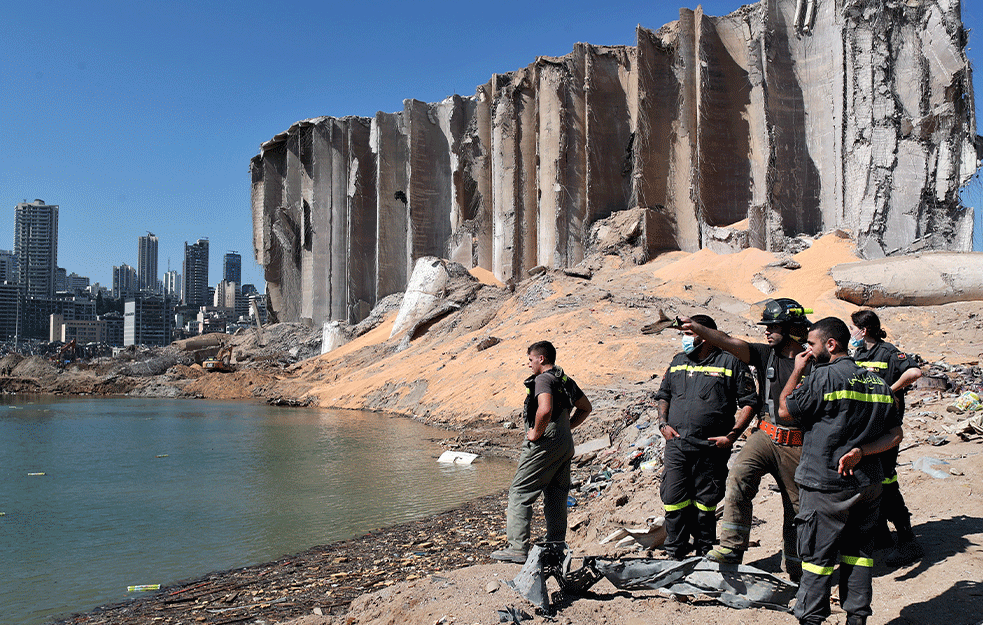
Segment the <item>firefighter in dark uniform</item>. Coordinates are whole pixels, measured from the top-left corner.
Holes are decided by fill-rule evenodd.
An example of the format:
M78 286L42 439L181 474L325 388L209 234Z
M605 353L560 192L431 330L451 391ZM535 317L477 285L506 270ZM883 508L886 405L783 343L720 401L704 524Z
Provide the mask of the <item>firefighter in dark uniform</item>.
M878 521L883 475L879 454L897 446L901 439L901 424L894 397L886 381L857 365L848 355L849 331L844 321L829 316L815 323L809 331L806 351L796 357L794 370L779 398L779 418L784 422L795 421L803 430L802 454L795 478L799 486L800 504L796 522L798 533L798 551L802 561L802 575L793 612L801 624L820 625L830 614L831 577L836 563L840 562L840 603L847 615L847 625L864 625L871 612L874 530ZM816 361L813 370L803 379L805 368L810 360Z
M686 330L683 337L683 351L672 360L656 396L660 432L666 439L663 476L660 491L665 510L666 552L672 559L683 559L694 549L704 555L716 541L716 506L723 498L731 447L750 422L758 403L753 379L747 366L731 354L723 352ZM715 322L707 315L697 315L693 318L704 327L716 328Z
M898 401L902 420L905 406L904 398L906 390L922 376L921 370L905 353L901 352L893 345L882 340L886 337L877 314L869 310L858 310L851 315L852 325L851 329L850 351L857 364L880 376L887 382ZM896 468L899 450L895 448L879 456L883 466L885 476L877 535L890 540L887 522L891 522L897 530L897 541L892 552L885 558L885 563L891 566L900 566L912 563L922 558L925 553L917 541L911 526L910 515L900 490Z
M681 320L683 329L690 329L708 342L730 353L754 368L757 376L757 386L761 399L761 423L747 438L728 475L719 546L707 554L708 559L721 563L741 563L749 544L753 515L753 500L758 491L762 477L769 474L775 479L783 501L783 558L786 570L792 580L797 582L802 571L797 553L794 518L798 510L798 488L793 478L801 454L802 432L794 427L784 427L777 424L778 397L794 367L794 357L804 349L802 345L810 322L805 315L808 311L796 301L788 298L762 301L761 319L757 324L764 326L767 343L750 343L686 319Z

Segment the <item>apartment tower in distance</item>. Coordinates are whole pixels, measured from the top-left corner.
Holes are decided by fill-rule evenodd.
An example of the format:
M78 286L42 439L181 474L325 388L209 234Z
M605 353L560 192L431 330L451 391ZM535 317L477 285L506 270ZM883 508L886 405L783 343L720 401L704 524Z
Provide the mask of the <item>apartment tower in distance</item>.
M200 239L190 245L185 241L183 266L184 288L183 299L185 305L198 307L212 304L208 295L209 243L208 239Z
M124 263L123 265L113 267L113 285L112 294L115 299L125 298L129 298L135 295L138 290L138 281L136 269Z
M226 282L233 282L240 288L242 284L241 279L241 256L238 252L230 251L224 255L223 264L223 280Z
M142 292L148 291L153 292L157 292L158 246L158 238L152 233L148 231L147 236L140 236L138 243L138 290Z
M17 281L23 289L24 295L29 298L49 298L54 296L57 266L58 220L59 205L46 205L43 200L37 199L30 203L24 202L16 205L15 214L14 252L17 259Z
M181 274L175 270L169 270L164 274L163 281L163 291L165 295L173 299L180 299L182 296L182 287Z

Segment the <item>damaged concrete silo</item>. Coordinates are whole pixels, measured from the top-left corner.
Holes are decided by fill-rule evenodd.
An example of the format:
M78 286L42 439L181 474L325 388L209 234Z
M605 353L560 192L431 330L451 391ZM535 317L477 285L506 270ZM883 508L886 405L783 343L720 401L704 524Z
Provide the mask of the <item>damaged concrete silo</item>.
M251 165L256 259L264 266L272 311L279 320L359 321L381 297L404 290L415 260L432 255L491 270L500 280L519 279L533 266L568 267L582 261L589 225L618 211L636 207L650 208L648 234L662 249L722 249L721 229L736 224L742 235L732 239L765 249L781 250L787 237L845 227L855 232L860 254L872 258L915 249L968 250L972 244L972 211L960 205L959 190L978 168L972 86L958 0L860 1L765 0L720 18L683 8L680 19L654 31L638 27L635 46L598 46L580 43L564 57L540 57L526 68L493 76L470 97L453 96L435 104L406 99L403 111L367 117L316 118L299 122L264 144Z

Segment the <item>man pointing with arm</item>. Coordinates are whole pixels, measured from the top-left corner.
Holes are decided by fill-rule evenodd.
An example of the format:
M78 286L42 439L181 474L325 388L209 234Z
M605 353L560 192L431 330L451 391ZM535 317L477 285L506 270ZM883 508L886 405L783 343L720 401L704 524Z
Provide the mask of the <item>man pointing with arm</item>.
M719 546L707 553L707 558L722 563L741 563L749 544L753 513L753 499L758 491L761 479L766 474L773 475L781 494L784 511L783 534L783 553L786 570L793 581L798 581L801 571L797 550L794 517L798 510L798 488L793 478L801 451L801 431L792 424L779 424L777 414L778 396L793 370L795 356L803 351L802 345L809 323L805 309L795 300L782 298L765 302L758 325L764 326L766 343L749 343L687 318L681 319L683 331L689 330L707 342L728 352L755 368L760 399L761 427L751 432L727 476L725 502Z

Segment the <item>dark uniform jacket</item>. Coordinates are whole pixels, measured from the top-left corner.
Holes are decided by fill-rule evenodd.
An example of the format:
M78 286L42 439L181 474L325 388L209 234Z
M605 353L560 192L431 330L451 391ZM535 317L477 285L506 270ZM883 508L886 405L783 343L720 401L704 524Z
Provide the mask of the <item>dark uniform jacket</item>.
M907 369L918 367L912 360L890 343L880 341L868 350L864 348L857 352L854 358L858 365L876 374L885 380L889 386L894 384ZM894 478L896 472L896 467L899 449L895 448L879 455L886 477ZM903 418L905 407L905 395L908 388L904 388L894 394L898 402L899 418Z
M906 370L917 367L916 363L904 353L899 351L894 345L880 340L870 349L861 348L854 357L856 363L883 378L889 385L893 385ZM903 389L896 394L900 402L901 413L904 411L904 395L907 389Z
M668 422L679 434L683 440L698 446L709 446L708 438L726 435L734 428L736 407L757 406L758 398L750 371L746 365L734 356L715 348L703 361L697 361L694 356L678 353L671 362L655 399L669 402Z
M853 475L841 476L837 471L840 458L853 448L874 440L901 423L890 388L881 378L860 367L850 358L844 356L828 363L816 364L812 371L787 398L786 405L791 416L799 421L804 432L802 454L794 479L799 485L818 490L836 491L849 489L858 490L883 480L883 470L877 455L865 456L854 469Z

